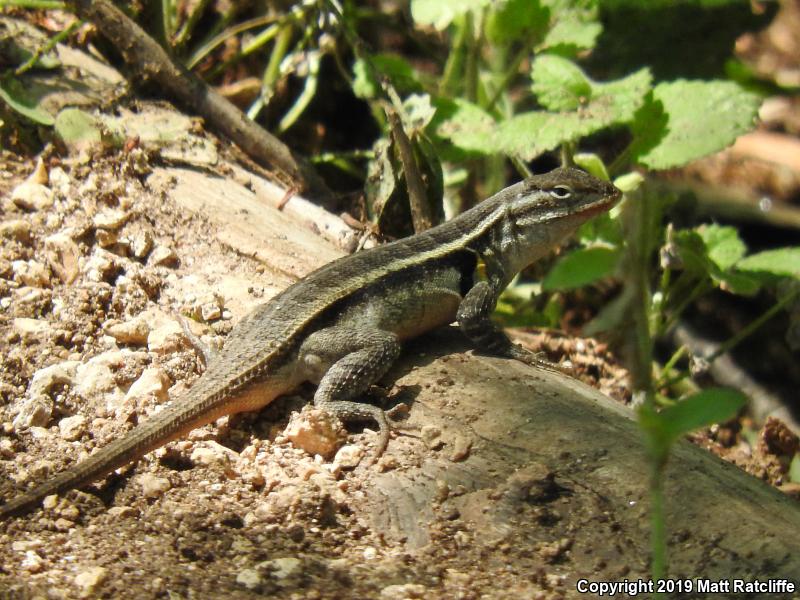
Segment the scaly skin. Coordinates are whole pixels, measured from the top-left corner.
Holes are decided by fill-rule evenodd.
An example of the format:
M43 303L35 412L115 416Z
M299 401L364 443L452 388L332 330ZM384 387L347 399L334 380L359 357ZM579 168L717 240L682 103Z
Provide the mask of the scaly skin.
M547 174L532 177L505 189L447 223L408 238L333 261L307 276L243 318L230 334L221 352L189 391L123 437L100 449L86 460L0 506L0 519L31 509L49 495L85 485L204 424L227 414L257 410L306 381L316 382L315 404L346 420L374 419L381 429L377 455L386 447L389 429L383 410L354 401L385 373L398 356L402 341L456 320L479 349L536 364L540 362L535 355L516 346L489 319L499 295L516 273L550 251L587 219L609 209L621 196L615 186L573 169L557 169ZM486 279L479 282L476 269L480 261L486 266Z

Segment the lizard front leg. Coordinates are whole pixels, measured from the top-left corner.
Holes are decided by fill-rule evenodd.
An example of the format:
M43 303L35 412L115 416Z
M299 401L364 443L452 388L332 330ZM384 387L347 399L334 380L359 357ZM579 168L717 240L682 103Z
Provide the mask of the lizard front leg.
M379 438L375 456L380 456L386 448L389 438L389 426L384 411L376 406L353 400L365 392L385 374L400 354L401 346L396 334L378 329L354 331L337 328L331 328L318 331L310 336L301 348L301 359L311 372L323 369L326 364L331 364L321 377L314 398L314 404L345 421L372 419L379 425Z
M457 320L462 331L472 342L480 352L512 358L528 364L550 369L556 368L554 364L544 358L541 353L534 353L512 342L503 330L496 324L490 320L490 315L494 311L499 293L486 281L481 281L469 290L460 304L457 314Z

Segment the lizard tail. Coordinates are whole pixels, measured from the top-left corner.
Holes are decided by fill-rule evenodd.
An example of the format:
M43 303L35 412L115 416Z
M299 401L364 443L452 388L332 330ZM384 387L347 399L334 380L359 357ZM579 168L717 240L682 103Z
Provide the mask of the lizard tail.
M188 410L185 402L176 402L145 421L122 437L103 447L83 461L0 506L0 521L14 515L22 514L36 507L45 497L83 486L108 474L120 467L137 460L147 453L195 428L211 422L227 411L215 409L216 398L208 398L202 407L188 403L192 408Z

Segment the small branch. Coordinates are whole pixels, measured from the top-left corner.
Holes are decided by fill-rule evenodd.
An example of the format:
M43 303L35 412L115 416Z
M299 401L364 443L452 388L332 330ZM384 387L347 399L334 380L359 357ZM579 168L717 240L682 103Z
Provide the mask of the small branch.
M107 0L74 0L69 4L80 18L93 22L101 33L116 45L129 65L133 67L144 79L157 83L164 91L166 95L176 99L185 106L191 107L207 120L211 126L240 146L247 154L262 165L276 167L291 178L300 189L312 191L323 197L330 197L330 192L321 179L307 162L295 154L277 138L250 120L237 108L185 67L172 59L165 50L144 32L141 28Z

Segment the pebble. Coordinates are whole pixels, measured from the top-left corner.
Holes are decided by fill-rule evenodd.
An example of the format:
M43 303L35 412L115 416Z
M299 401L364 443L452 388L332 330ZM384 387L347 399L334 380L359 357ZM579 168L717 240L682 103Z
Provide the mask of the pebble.
M236 579L236 583L250 590L254 590L260 587L264 583L264 579L260 572L255 569L247 568L249 569L244 569L237 574Z
M45 253L47 261L53 271L63 283L68 284L73 282L79 274L79 262L81 253L76 243L65 232L60 232L47 237L45 240Z
M144 370L137 380L133 382L125 396L125 400L134 402L138 405L151 399L155 399L159 404L166 402L169 398L168 390L171 384L168 376L162 369L154 367L149 367Z
M442 432L439 427L432 425L426 425L421 428L420 434L422 439L430 450L435 450L441 448L444 443L441 438Z
M449 457L450 462L459 462L464 460L469 457L472 445L472 439L457 434L454 441L453 450Z
M53 386L60 385L73 385L79 364L80 366L80 361L64 361L64 362L53 365L37 370L33 375L27 392L32 396L42 394L48 394Z
M116 209L107 209L96 214L93 219L94 228L114 231L117 230L125 224L130 217L129 213Z
M16 430L27 429L33 427L43 427L47 425L51 419L53 407L53 402L48 396L42 395L36 395L24 399L21 403L16 416L13 421L13 425Z
M103 325L104 331L118 342L124 344L129 344L138 346L142 346L146 344L150 330L150 326L145 318L140 315L124 322L110 321Z
M108 575L108 571L105 567L94 566L77 574L74 579L75 584L80 590L81 597L89 597L94 595L97 589L106 579Z
M50 331L51 327L48 321L40 319L26 318L21 317L12 319L12 327L18 334L24 337L28 336L37 337L43 337Z
M73 416L64 418L60 420L58 424L61 436L65 441L76 441L82 436L86 429L86 417L82 415L75 415Z
M334 466L345 469L351 469L356 467L364 456L364 452L363 448L357 445L350 444L343 446L337 451L333 461Z
M174 320L171 319L155 324L148 334L147 341L148 350L157 354L164 355L170 354L179 350L185 345L186 340L186 336L180 324Z
M0 236L8 239L12 239L26 245L31 243L32 239L32 233L31 226L27 221L19 219L21 220L11 220L0 223Z
M178 258L176 253L171 248L161 245L157 245L151 252L148 260L148 264L153 265L157 265L169 267L175 267L178 263Z
M33 550L27 550L21 564L22 569L30 573L38 573L43 569L44 565L43 560L39 554Z
M139 477L139 484L141 485L143 495L147 498L154 498L162 496L165 493L171 488L171 484L169 480L165 478L157 477L151 474L144 474Z
M12 202L18 207L24 210L33 211L41 211L50 208L54 203L54 192L43 184L30 181L25 181L19 185L12 191L11 198Z
M333 455L346 439L347 435L340 421L328 412L307 405L298 413L293 413L283 434L291 441L293 445L313 455L317 454L323 457L327 458Z
M428 597L428 588L421 584L405 583L407 584L395 584L387 586L381 590L380 594L381 600L414 600Z
M16 281L28 286L41 288L50 286L50 276L49 271L45 265L35 260L26 261L20 260L16 260L12 262L12 269Z

